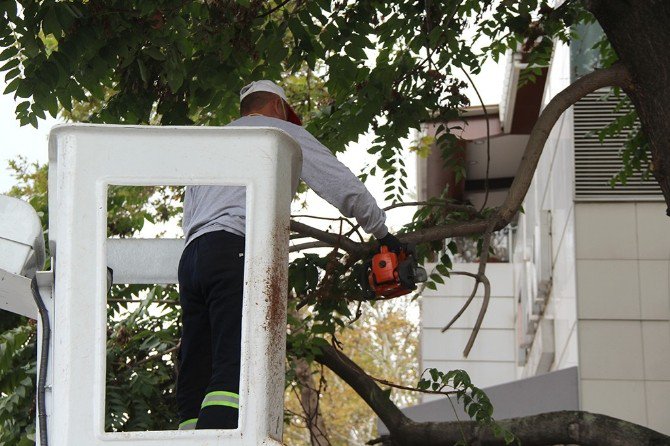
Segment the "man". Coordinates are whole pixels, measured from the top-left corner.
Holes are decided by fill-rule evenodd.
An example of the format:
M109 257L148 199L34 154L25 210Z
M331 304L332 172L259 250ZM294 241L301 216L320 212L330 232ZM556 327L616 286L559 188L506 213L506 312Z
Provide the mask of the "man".
M179 359L179 371L177 385L177 400L181 429L236 429L238 422L240 354L244 259L245 213L245 187L191 186L186 188L183 225L186 243L179 265L180 300L183 314L183 329ZM228 125L252 127L256 126L280 128L290 134L301 147L303 156L301 177L317 194L336 207L347 217L354 217L365 231L392 248L398 248L400 243L385 227L385 214L358 178L308 132L302 128L300 119L287 102L284 90L271 81L263 80L250 83L241 90L241 118Z

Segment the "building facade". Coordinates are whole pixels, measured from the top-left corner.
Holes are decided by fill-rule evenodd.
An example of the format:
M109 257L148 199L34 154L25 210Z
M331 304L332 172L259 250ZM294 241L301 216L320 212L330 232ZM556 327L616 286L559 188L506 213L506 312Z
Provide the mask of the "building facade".
M524 209L512 223L507 242L509 249L506 261L487 265L487 274L491 282L491 301L476 343L466 359L462 353L481 305L481 292L459 321L445 333L441 330L471 294L472 278L454 275L434 290L426 290L421 297L421 368L462 369L468 371L475 385L488 389L498 418L529 415L552 410L579 409L625 419L670 435L670 220L665 214L666 206L655 183L638 176L631 177L626 185L612 188L608 182L621 166L619 151L625 138L600 141L595 133L621 111L607 90L591 94L563 114L551 132L523 205ZM557 44L541 90L541 107L585 71L589 45L579 42L570 46ZM510 57L505 91L494 122L500 127L500 140L524 142L523 133L513 133L515 110L524 99L516 88L519 69L524 68L517 58ZM454 420L443 398L425 394L423 404L406 410L417 421ZM519 147L509 149L491 139L492 159L518 158ZM432 179L420 164L418 189L425 192ZM473 272L478 263L458 263L453 268ZM466 143L472 147L481 146L481 134ZM498 181L499 188L492 196L505 194L505 181ZM475 168L467 162L471 153L466 151L465 160L468 170ZM492 163L491 179L498 174ZM479 191L473 191L473 204ZM465 198L469 198L466 179Z

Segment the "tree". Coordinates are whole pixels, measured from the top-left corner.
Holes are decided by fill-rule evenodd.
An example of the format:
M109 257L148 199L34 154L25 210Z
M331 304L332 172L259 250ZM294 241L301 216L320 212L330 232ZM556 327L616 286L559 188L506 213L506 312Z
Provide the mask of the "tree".
M17 107L17 117L23 124L36 123L36 118L85 105L89 122L222 125L236 114L237 92L247 80L299 75L307 87L299 91L301 109L310 117L308 128L337 153L370 128L377 136L369 150L378 161L361 175L381 175L388 185L386 198L402 206L407 190L402 139L428 119L452 120L467 101L455 72L478 73L484 60L522 47L531 63L528 78L549 59L554 40L570 41L572 23L600 22L608 38L601 43L604 67L583 77L555 97L543 111L531 133L521 167L502 207L478 210L466 204L437 199L423 204L400 238L418 244L421 257L436 252L443 260L434 281L453 273L448 254L440 250L445 237L481 236L481 264L473 280L489 294L486 264L492 232L506 226L520 208L549 132L561 113L586 94L608 85L622 89L632 101L642 126L631 161L653 172L670 204L667 89L663 83L670 68L667 23L670 13L667 1L567 0L556 8L541 0L462 1L313 1L207 0L193 3L173 0L118 1L1 1L0 56L9 84L6 91L24 99ZM490 432L470 425L410 423L374 380L336 347L340 328L356 317L352 310L363 298L358 280L362 261L373 244L355 240L356 228L340 233L326 232L294 220L290 227L296 234L317 239L301 247L329 246L334 248L326 257L310 253L293 261L290 268L291 307L309 307L289 337L290 358L322 363L347 382L386 423L392 435L383 441L404 444L451 444L464 437L494 444L511 438L484 440ZM610 444L668 440L659 434L621 422L621 441L592 427L599 423L612 427L607 416L567 413L503 423L526 444L557 443ZM459 373L436 374L419 382L420 387L451 385L472 409L475 423L494 427L485 398ZM454 152L456 137L443 125L436 141L446 159ZM314 102L310 85L320 77L328 94ZM486 308L487 298L466 350L471 348Z

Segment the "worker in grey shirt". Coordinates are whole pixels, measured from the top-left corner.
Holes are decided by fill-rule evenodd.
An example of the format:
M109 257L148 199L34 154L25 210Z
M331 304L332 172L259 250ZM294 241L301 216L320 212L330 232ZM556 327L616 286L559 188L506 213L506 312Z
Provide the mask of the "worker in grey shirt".
M242 294L243 288L245 217L245 188L226 186L190 186L186 189L183 224L186 245L179 264L179 278L183 328L179 357L179 370L177 384L177 399L180 423L180 429L236 428L238 416ZM270 80L254 81L241 90L241 117L228 125L234 126L278 128L288 133L301 146L303 158L301 177L308 186L347 217L354 217L364 230L392 249L397 249L401 246L397 238L388 232L385 222L385 214L359 179L324 146L301 126L301 121L288 103L283 89Z

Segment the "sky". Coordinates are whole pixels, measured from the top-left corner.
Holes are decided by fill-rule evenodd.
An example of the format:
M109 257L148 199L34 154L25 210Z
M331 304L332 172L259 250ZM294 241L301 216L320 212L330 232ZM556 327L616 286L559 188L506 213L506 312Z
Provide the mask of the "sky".
M48 161L47 143L49 130L60 121L52 118L40 121L37 130L31 126L20 126L14 115L16 103L12 95L0 95L0 193L7 191L15 183L7 168L8 161L22 155L30 162L44 163ZM482 73L473 78L486 104L498 104L502 93L502 84L504 77L504 62L499 63L489 62L483 67ZM358 142L350 144L350 150L338 156L356 175L369 163L375 163L375 158L365 152L372 139L372 135L364 135ZM338 212L311 192L307 200L309 207L299 212L334 217L338 216ZM413 212L412 208L402 208L388 213L388 224L394 231L410 219ZM382 207L388 204L383 202L384 190L383 179L368 179L366 186L377 199ZM411 158L406 161L408 173L407 184L414 189L416 182L415 159ZM468 88L467 94L474 106L479 103L473 88ZM316 226L324 226L316 221L309 221ZM1 88L4 91L4 82L0 82ZM411 140L407 139L407 145L411 145Z
M57 121L52 118L38 123L38 130L31 126L25 126L21 127L15 117L16 102L11 95L0 95L0 193L7 191L14 184L14 180L9 174L7 167L9 159L15 159L19 154L25 157L30 161L37 161L44 164L48 160L47 141L48 131ZM4 90L6 84L2 81L0 91Z

